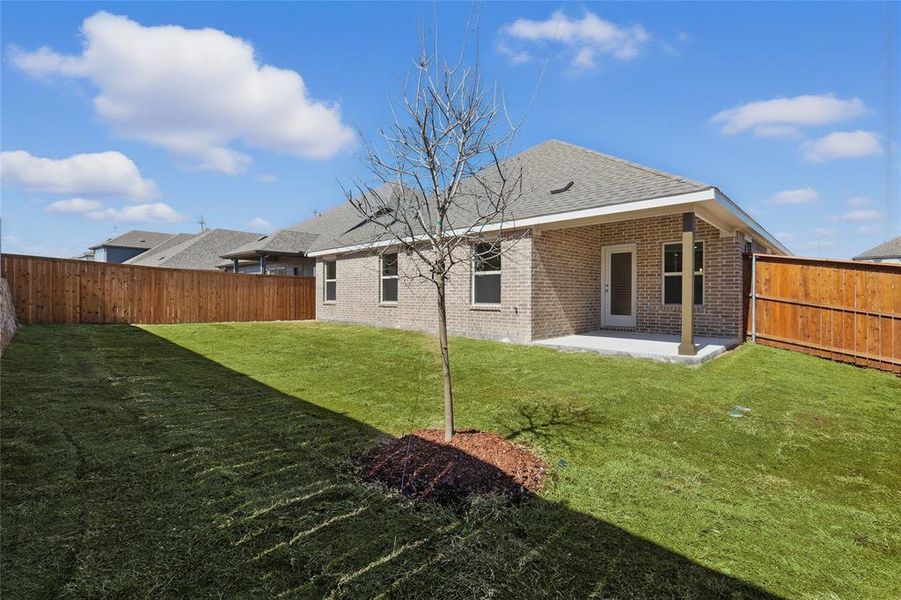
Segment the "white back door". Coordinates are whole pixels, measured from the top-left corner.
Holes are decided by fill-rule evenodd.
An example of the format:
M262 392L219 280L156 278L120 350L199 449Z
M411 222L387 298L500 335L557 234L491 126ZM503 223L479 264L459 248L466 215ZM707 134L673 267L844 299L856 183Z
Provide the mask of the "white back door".
M625 245L606 246L602 248L603 304L603 312L602 325L606 327L636 327L636 286L637 282L636 249L635 244L623 244Z

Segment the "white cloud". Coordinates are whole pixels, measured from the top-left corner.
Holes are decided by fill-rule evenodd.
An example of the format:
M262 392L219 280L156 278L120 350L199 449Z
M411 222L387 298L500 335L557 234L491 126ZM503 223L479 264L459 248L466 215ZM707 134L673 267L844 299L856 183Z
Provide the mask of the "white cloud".
M13 64L30 75L40 77L57 76L88 79L99 89L93 101L96 113L120 135L163 147L175 154L191 161L195 167L229 173L244 172L253 159L232 147L234 143L316 159L328 158L353 145L355 133L342 122L339 106L311 99L303 78L295 71L258 63L251 43L214 29L186 29L175 25L146 27L126 17L99 12L83 21L84 51L77 56L62 55L46 47L30 53L14 48L10 51Z
M596 51L592 48L588 47L584 47L578 51L573 59L572 64L577 70L588 70L596 68L595 57Z
M525 50L515 50L503 41L499 41L496 46L499 53L506 57L511 65L519 65L531 62L534 58L531 53Z
M270 174L260 174L257 178L260 182L267 183L274 183L277 179L276 175Z
M56 159L36 157L25 151L8 151L0 153L0 179L4 185L20 187L33 191L50 193L101 196L115 196L142 199L156 195L157 190L153 181L143 178L134 162L123 154L113 151L75 155L62 159Z
M58 214L84 214L102 209L102 203L96 200L91 200L79 198L72 198L72 199L53 202L45 208L46 212Z
M845 100L835 97L832 93L819 95L803 95L790 98L783 97L767 100L749 102L727 110L722 111L713 116L712 122L721 124L723 133L732 134L753 130L756 135L763 137L797 135L798 127L820 125L843 121L866 114L867 109L861 99L855 97Z
M819 227L814 229L815 235L822 237L833 237L839 233L837 229L825 228Z
M774 204L805 204L814 202L819 199L819 194L812 187L803 188L781 191L770 197L770 202Z
M869 205L873 202L868 198L862 197L855 197L847 200L847 205L852 208L861 208Z
M805 159L810 162L822 162L834 159L863 157L882 154L883 150L881 141L877 133L866 131L859 130L847 132L841 131L831 133L817 140L808 142L803 145Z
M882 218L882 213L876 210L862 209L858 209L847 212L843 214L830 217L831 220L839 222L851 222L855 223L859 222L876 220Z
M186 220L184 216L179 214L171 207L164 203L150 203L123 207L119 209L113 208L108 208L86 212L85 216L93 220L135 223L172 223Z
M570 18L561 10L557 10L546 20L517 19L501 28L501 32L508 40L522 44L561 44L572 50L572 65L579 70L590 69L596 66L596 55L607 55L619 60L630 60L638 56L643 46L649 41L650 37L642 25L621 26L598 17L594 12L586 11L581 19ZM525 62L531 59L531 54L518 48L513 48L503 42L499 45L500 51L513 61Z
M96 221L104 221L142 223L171 223L185 220L185 217L176 212L172 207L164 203L150 203L126 206L121 208L104 207L100 201L80 198L57 201L52 203L45 208L46 212L57 214L69 214L80 215Z
M246 224L250 229L254 231L267 232L272 231L275 227L269 222L261 217L257 217L251 220Z

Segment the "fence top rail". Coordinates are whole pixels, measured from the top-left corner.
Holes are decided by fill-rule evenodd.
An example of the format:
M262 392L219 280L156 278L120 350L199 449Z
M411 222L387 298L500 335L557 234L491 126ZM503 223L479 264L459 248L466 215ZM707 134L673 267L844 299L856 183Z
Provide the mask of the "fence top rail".
M811 257L787 256L769 254L755 253L754 257L759 261L792 262L817 263L841 265L858 267L866 269L877 270L885 269L890 270L901 270L901 263L881 263L865 261L858 261L843 259L830 259Z
M32 260L49 261L94 266L102 266L127 269L161 271L183 273L219 274L242 278L247 277L256 279L260 278L297 281L315 280L315 277L305 276L291 276L268 274L236 273L215 269L187 269L168 267L161 267L142 265L133 265L121 263L111 263L90 261L75 259L19 254L3 252L0 257Z

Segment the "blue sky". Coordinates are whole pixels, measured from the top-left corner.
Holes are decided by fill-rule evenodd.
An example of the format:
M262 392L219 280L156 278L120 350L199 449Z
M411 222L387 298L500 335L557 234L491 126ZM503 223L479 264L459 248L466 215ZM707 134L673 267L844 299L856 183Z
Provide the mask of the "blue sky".
M201 214L210 227L257 230L287 226L342 201L341 186L363 175L359 137L374 138L391 119L387 99L396 98L417 49L419 25L436 21L448 50L459 46L472 6L468 4L358 3L2 3L2 241L3 251L70 256L118 231L139 228L174 232L197 230ZM498 82L514 115L523 115L538 88L515 145L521 150L550 137L569 141L718 186L800 255L848 257L899 233L897 148L901 119L888 108L893 93L897 112L899 44L890 65L889 32L898 37L900 11L875 3L602 3L487 3L480 6L482 71Z

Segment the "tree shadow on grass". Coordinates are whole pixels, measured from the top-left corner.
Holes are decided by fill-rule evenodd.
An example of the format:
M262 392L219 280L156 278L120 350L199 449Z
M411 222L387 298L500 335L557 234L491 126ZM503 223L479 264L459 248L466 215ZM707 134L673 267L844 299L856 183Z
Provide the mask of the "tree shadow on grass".
M515 507L495 498L480 498L461 508L411 501L359 482L350 460L385 434L372 427L285 394L139 328L107 324L103 326L33 326L22 329L3 360L2 477L2 592L5 597L57 596L182 597L219 596L344 597L772 597L766 591L711 569L615 526L537 497Z
M530 436L543 440L554 440L566 446L571 446L570 435L589 429L603 427L607 421L589 407L575 403L561 403L550 399L545 402L533 400L519 402L515 407L515 415L511 418L512 423L506 426L506 431L502 432L509 439L515 441L524 436Z

